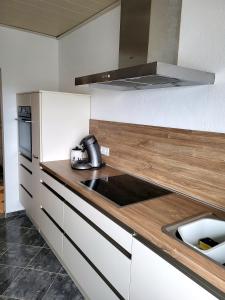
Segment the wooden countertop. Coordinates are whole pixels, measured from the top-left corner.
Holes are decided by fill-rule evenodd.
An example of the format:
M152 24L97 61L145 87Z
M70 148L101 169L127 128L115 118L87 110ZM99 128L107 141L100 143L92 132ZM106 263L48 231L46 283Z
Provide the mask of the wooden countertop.
M40 164L45 170L88 199L91 203L107 213L141 236L146 240L150 242L175 259L187 268L211 284L224 293L225 299L225 268L217 264L200 254L163 232L162 227L182 221L187 218L191 218L203 214L213 213L225 219L224 212L218 210L189 198L173 193L161 197L157 199L145 201L123 207L119 207L114 204L95 192L90 190L79 182L85 180L108 176L115 176L123 173L108 166L98 170L76 171L71 169L69 161L52 161Z

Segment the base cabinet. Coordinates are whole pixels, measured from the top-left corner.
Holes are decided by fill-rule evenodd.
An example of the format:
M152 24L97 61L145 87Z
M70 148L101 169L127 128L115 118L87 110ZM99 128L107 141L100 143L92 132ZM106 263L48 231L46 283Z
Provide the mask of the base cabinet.
M94 208L83 199L76 195L62 184L42 170L40 173L40 189L41 217L40 226L41 232L47 240L49 244L65 267L69 272L74 280L84 292L88 299L94 300L129 299L131 255L125 248L106 233L107 225L110 224L110 230L114 227L114 234L117 234L117 240L121 241L123 237L127 235L125 243L128 249L131 249L132 241L132 235L108 218L103 214L99 212L98 218L105 222L99 223L102 227L97 226L93 221L96 212Z
M66 233L73 241L92 262L104 276L115 288L122 296L125 299L129 299L129 291L130 271L131 259L126 256L115 246L93 227L89 224L80 216L66 205L64 207L64 229Z
M48 213L61 228L63 228L63 210L64 210L63 206L63 202L54 194L49 190L49 186L48 186L44 184L40 184L40 188L41 200L40 200L42 208Z
M32 193L32 172L22 164L21 165L20 163L19 168L20 183L31 195Z
M135 300L193 300L198 299L211 300L215 300L215 297L149 248L135 238L121 227L118 231L118 225L98 211L98 219L95 218L96 214L96 209L79 196L73 193L65 186L42 170L41 172L40 193L42 210L40 209L41 217L40 228L42 233L69 273L86 297L86 299L97 300L112 300L116 299ZM113 237L109 234L112 228L117 237L117 241L122 241L122 237L126 237L125 242L119 244L114 240L112 244ZM131 249L131 252L126 252L123 244L127 249ZM110 224L110 231L107 225ZM100 220L105 222L96 221Z
M92 267L77 250L65 236L63 242L63 260L66 266L74 280L79 285L86 295L88 299L95 300L117 300L119 299L116 295L95 271Z
M62 233L51 220L45 213L43 210L40 210L40 231L41 233L47 241L49 245L59 257L60 259L63 255L63 235Z
M181 272L158 255L147 247L134 238L133 243L131 274L131 279L130 300L180 300L194 300L196 299L213 300L217 299L196 283Z
M27 190L26 191L22 185L20 185L19 188L19 194L21 201L22 204L26 210L27 215L32 219L31 213L32 211L32 203L33 199L30 194L29 194Z
M32 162L20 155L19 156L19 164L18 168L19 174L19 197L22 204L28 215L32 220L33 222L32 214L33 200L32 189L33 181L32 166Z

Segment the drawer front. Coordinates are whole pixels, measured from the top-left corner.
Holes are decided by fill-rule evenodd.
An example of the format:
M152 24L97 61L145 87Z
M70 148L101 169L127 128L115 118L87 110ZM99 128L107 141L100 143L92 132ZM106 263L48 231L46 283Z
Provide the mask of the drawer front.
M32 171L32 162L23 156L21 155L19 155L19 163L22 164L31 171Z
M51 189L47 184L43 183L41 183L40 186L40 192L41 198L40 196L41 205L56 222L62 229L63 227L63 203L55 193L55 192L51 190Z
M132 235L120 226L107 217L102 213L73 192L71 191L62 184L57 181L52 177L47 174L46 172L42 171L41 174L41 179L49 185L72 205L82 213L106 233L119 244L127 251L131 254L132 240Z
M75 282L77 282L89 299L94 300L117 300L119 299L115 294L95 271L91 266L65 236L63 239L63 260Z
M64 207L64 231L90 260L95 266L106 278L112 285L125 299L129 298L130 269L131 265L131 259L126 256L122 251L122 249L116 247L116 246L110 238L102 235L101 231L98 231L98 228L94 228L91 223L86 222L85 217L80 214L79 215L65 204Z
M22 204L28 215L29 216L31 216L32 207L32 203L33 199L29 194L24 188L24 187L20 185L19 188L19 193L20 201Z
M65 190L67 190L64 185L59 182L42 170L40 170L40 176L41 182L43 182L47 184L49 186L56 192L60 195L65 198Z
M19 166L19 180L20 184L22 184L27 191L32 195L32 172L23 165L21 163Z
M49 244L57 254L61 257L62 257L62 251L63 235L62 233L52 221L46 214L43 210L40 210L40 230L43 235Z

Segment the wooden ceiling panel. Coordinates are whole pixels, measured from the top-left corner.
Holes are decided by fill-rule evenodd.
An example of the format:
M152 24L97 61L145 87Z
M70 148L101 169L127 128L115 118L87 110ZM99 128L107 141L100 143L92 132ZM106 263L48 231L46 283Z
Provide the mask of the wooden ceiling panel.
M117 0L0 0L0 24L28 30L57 37L69 30L79 25L108 7L119 1Z

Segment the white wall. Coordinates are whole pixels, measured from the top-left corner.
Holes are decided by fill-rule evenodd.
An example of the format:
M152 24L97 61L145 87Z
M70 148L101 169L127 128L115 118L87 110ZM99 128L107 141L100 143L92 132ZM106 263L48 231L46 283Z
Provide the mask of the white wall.
M77 30L67 35L59 40L59 67L60 71L59 74L60 90L70 92L74 92L75 89L74 84L74 76L80 76L106 71L110 69L116 69L118 66L119 40L120 7L116 7L116 8L108 12L87 24L84 25ZM84 90L80 88L79 91Z
M120 92L92 89L92 118L126 122L152 125L212 131L225 132L225 124L224 120L225 106L225 37L225 0L183 0L181 32L179 56L179 64L184 66L217 72L217 82L215 86L191 87L138 91ZM60 89L64 91L74 91L74 77L112 69L117 67L118 57L119 25L120 10L118 7L63 38L59 42L60 70ZM104 50L108 46L108 52Z
M5 162L5 180L6 202L6 212L10 212L22 209L18 199L18 187L17 150L17 124L15 120L16 116L16 93L19 92L43 89L58 90L58 41L55 39L4 27L0 27L0 67L2 70L3 107L4 146Z

